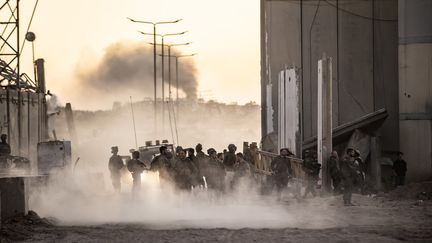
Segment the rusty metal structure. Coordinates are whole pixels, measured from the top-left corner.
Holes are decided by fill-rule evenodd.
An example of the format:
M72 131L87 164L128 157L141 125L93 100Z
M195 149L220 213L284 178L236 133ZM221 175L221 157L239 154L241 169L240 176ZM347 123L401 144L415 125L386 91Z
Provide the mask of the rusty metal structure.
M35 166L37 156L37 143L44 140L48 137L47 132L47 111L45 93L44 61L41 59L34 61L34 77L32 78L21 70L20 63L22 53L25 41L20 20L20 0L5 0L0 3L0 83L0 132L8 135L10 145L12 150L12 154L29 158L33 162L32 167Z

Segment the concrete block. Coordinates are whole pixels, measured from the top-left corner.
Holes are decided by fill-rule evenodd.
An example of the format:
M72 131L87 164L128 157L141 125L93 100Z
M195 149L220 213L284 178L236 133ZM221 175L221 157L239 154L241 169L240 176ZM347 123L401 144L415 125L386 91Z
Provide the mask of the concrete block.
M23 215L27 214L28 210L28 180L24 177L10 177L8 178L0 178L0 191L1 195L0 204L0 218L2 222L13 217L17 215Z

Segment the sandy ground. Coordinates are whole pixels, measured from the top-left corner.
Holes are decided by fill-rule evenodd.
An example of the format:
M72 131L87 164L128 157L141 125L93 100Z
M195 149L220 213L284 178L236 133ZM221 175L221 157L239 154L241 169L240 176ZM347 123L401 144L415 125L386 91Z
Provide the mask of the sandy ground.
M148 223L120 223L88 225L74 225L70 223L40 219L36 214L12 220L2 225L1 234L1 242L19 241L28 242L402 242L432 242L432 200L420 200L413 198L395 199L394 194L375 197L370 197L358 195L354 195L354 203L358 206L346 207L342 206L340 195L322 198L311 198L299 201L286 197L282 203L287 211L295 215L297 207L312 213L310 217L305 213L297 214L294 221L290 221L286 227L265 226L267 221L263 220L261 227L244 228L240 225L227 228L219 227L210 228L208 222L203 222L204 228L198 227L199 222L194 222L189 225L196 225L189 228L187 221L177 221L162 225L152 225ZM326 204L325 210L320 206Z

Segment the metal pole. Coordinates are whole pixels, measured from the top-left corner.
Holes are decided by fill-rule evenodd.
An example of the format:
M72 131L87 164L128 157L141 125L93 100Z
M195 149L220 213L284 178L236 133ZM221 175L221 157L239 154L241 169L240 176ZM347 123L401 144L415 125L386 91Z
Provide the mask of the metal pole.
M179 113L179 92L178 94L179 86L178 69L178 57L175 58L176 62L176 111L178 115Z
M135 143L136 147L134 148L138 149L137 140L137 136L136 129L135 120L133 107L132 96L130 96L130 101L131 109L132 117L134 132L135 139Z
M155 138L157 135L157 71L156 50L156 46L155 44L153 49L154 53L154 132ZM156 43L156 24L153 24L153 35L154 43Z
M168 72L169 88L169 101L171 101L171 45L168 45Z
M178 88L179 90L179 86L178 71L178 57L175 57L176 63L176 101L178 102L179 97Z
M20 25L19 0L17 0L17 7L16 5L17 13L16 25L17 37L17 70L16 77L18 96L18 106L17 104L18 110L18 155L22 155L21 151L22 143L22 132L21 115L22 117L21 110L21 101L22 99L20 89L21 88L20 81ZM10 124L7 125L10 126Z
M164 36L161 36L162 42L161 41L162 53L162 58L161 56L162 64L162 133L164 136L165 126L165 117L164 100L164 66Z

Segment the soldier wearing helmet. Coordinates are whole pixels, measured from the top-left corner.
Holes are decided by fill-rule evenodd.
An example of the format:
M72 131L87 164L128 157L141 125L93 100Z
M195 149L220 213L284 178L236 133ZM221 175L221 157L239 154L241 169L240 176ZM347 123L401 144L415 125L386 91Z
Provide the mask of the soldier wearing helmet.
M108 166L111 174L112 184L116 193L121 191L121 170L124 166L123 160L122 160L121 156L118 155L118 147L114 145L111 149L112 156L110 157Z
M232 171L233 169L233 167L237 160L236 154L235 153L237 148L236 147L234 144L229 144L228 149L228 153L227 151L224 155L224 158L223 163L226 169Z
M132 159L127 162L127 167L130 172L131 172L133 180L133 185L132 192L135 193L139 191L141 187L141 175L143 171L147 168L145 164L140 160L139 159L139 155L140 157L139 151L133 151L132 154Z
M10 146L7 142L7 135L5 134L1 134L0 151L0 156L6 156L11 154L11 150Z

